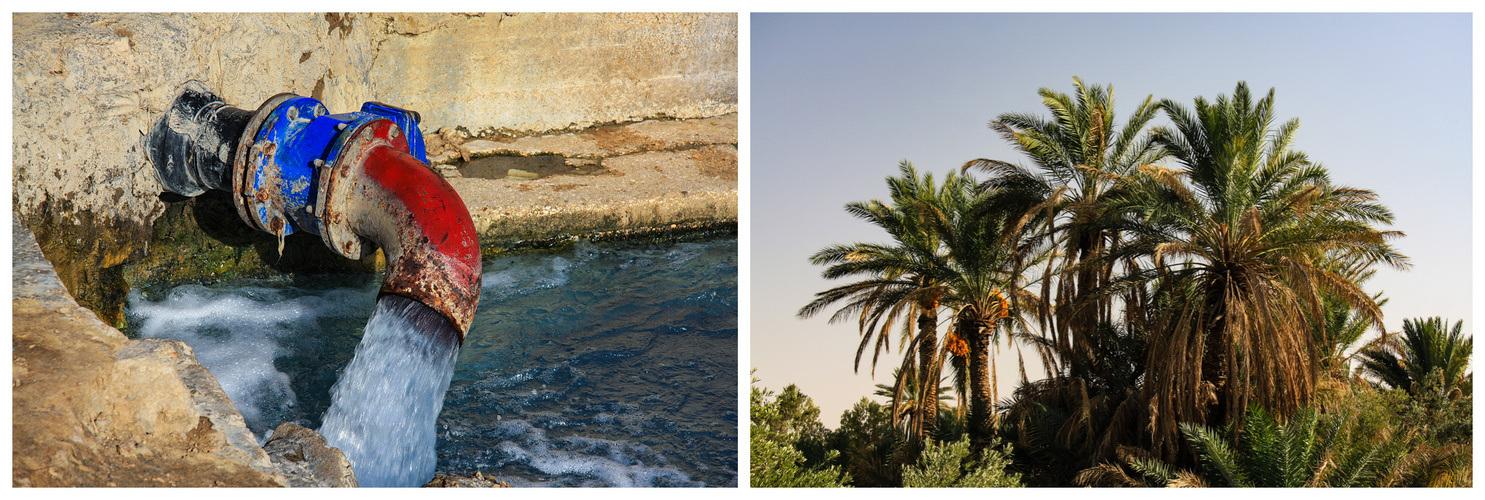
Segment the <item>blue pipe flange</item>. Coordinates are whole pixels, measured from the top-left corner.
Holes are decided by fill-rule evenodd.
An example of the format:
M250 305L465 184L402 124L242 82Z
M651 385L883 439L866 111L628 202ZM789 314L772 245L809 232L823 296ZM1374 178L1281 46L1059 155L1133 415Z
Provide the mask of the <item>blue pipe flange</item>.
M293 96L273 109L256 135L248 151L244 182L244 194L250 201L249 220L261 230L283 237L298 230L319 234L319 224L312 212L317 177L316 165L348 116L327 115L327 110L323 104L312 98Z
M231 167L233 179L231 184L234 204L240 219L257 229L267 231L255 223L255 218L250 216L254 197L248 183L249 179L245 176L248 153L264 123L278 106L284 102L300 96L290 93L281 93L271 97L259 106L245 128L238 142Z
M426 164L429 163L427 157L423 138L419 128L420 116L416 111L407 110L375 101L370 101L363 104L361 111L382 116L392 120L401 130L408 133L407 138L410 150L409 154Z
M281 99L277 96L268 102L277 105L265 114L260 109L246 130L256 130L256 134L244 134L244 143L250 145L241 148L245 168L233 169L240 177L240 214L258 229L279 236L281 249L284 237L300 230L323 235L326 223L323 219L327 174L338 160L341 152L368 124L376 120L390 120L400 131L411 130L407 137L412 154L426 164L426 155L418 125L418 113L368 101L359 112L329 115L324 105L316 99L288 94Z

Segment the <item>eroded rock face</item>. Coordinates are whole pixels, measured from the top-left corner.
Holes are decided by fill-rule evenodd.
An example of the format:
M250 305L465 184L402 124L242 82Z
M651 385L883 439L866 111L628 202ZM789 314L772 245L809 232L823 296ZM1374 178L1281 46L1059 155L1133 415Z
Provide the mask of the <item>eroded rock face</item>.
M662 13L523 13L511 15L489 13L485 14L420 15L394 14L376 17L366 24L386 23L385 42L369 77L383 102L398 103L423 113L425 135L445 126L462 126L474 135L510 135L566 129L579 129L606 122L628 122L657 117L688 118L715 116L737 111L737 20L734 14Z
M263 447L272 461L287 478L291 487L356 487L358 484L350 463L342 451L328 445L324 437L317 432L293 423L283 423L278 426Z
M193 350L184 343L159 339L130 340L69 298L28 231L13 221L13 410L13 486L285 486L289 485L254 441L237 411L211 374L195 362Z
M483 243L487 245L555 236L635 230L679 224L734 219L738 216L737 114L723 116L686 120L654 120L598 127L579 132L530 136L508 140L474 140L458 144L466 152L479 158L464 163L459 151L446 150L430 157L467 205ZM574 173L527 179L509 175L504 168L543 171L551 164Z
M147 253L153 221L166 210L142 140L186 80L200 80L229 104L251 110L276 93L289 92L321 99L333 112L357 110L364 101L381 101L421 112L427 138L440 128L454 127L480 134L520 135L656 117L693 118L737 112L736 14L358 14L272 13L250 14L52 14L13 14L13 210L35 233L73 295L115 327L121 323L121 265Z

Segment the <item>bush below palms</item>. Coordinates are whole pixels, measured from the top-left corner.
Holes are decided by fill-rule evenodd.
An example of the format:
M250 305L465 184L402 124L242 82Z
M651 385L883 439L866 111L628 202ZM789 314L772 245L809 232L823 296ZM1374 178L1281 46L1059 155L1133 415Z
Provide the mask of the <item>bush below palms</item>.
M972 461L965 460L970 454L970 445L968 437L948 444L928 443L916 464L904 467L902 474L902 487L956 488L973 487L1021 487L1020 475L1016 473L1007 473L1006 468L1011 462L1011 452L1008 445L1002 448L994 444L983 449L979 458Z
M1244 416L1242 430L1234 431L1232 422L1222 429L1187 423L1181 425L1182 434L1195 449L1200 465L1200 473L1180 472L1166 464L1146 458L1127 457L1126 462L1149 486L1328 487L1395 486L1405 484L1411 475L1409 453L1419 442L1410 436L1398 435L1392 426L1378 428L1359 422L1355 411L1324 415L1309 407L1296 411L1287 422L1281 423L1272 415L1255 405ZM1118 476L1105 467L1083 471L1079 481L1086 484ZM1238 434L1235 444L1228 436Z

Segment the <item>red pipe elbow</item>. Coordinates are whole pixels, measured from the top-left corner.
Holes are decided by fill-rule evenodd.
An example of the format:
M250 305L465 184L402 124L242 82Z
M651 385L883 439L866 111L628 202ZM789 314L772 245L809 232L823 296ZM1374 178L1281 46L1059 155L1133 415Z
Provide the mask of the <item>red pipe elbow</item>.
M335 252L352 259L364 257L380 246L388 264L380 293L398 295L422 302L447 317L458 330L460 345L470 327L480 294L481 272L479 240L466 205L445 179L409 153L406 135L391 120L379 119L367 123L347 138L339 156L331 159L321 177L323 198L322 237ZM364 245L363 238L375 245Z

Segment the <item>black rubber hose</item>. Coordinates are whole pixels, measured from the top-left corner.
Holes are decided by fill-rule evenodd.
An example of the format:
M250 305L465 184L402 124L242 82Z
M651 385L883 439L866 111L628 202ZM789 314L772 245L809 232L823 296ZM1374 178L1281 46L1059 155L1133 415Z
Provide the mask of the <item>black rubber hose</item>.
M147 141L150 158L155 167L157 177L167 191L186 196L196 196L211 188L231 193L233 160L239 140L254 112L227 105L222 99L197 82L189 82L170 108L153 127Z

